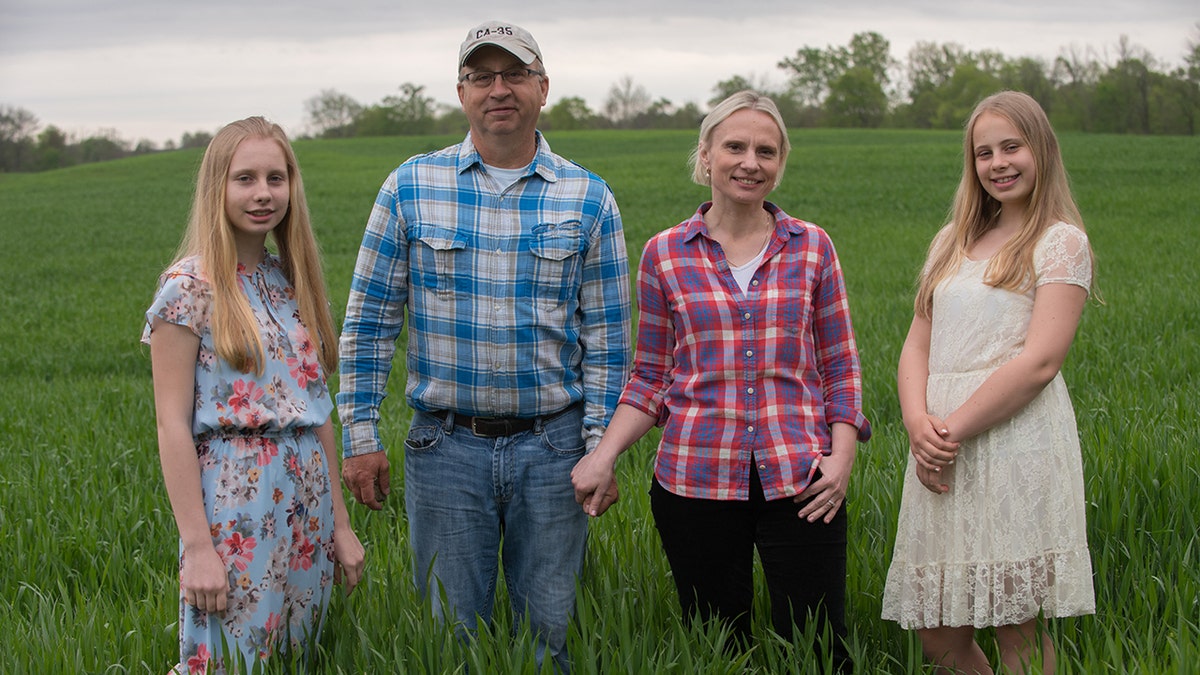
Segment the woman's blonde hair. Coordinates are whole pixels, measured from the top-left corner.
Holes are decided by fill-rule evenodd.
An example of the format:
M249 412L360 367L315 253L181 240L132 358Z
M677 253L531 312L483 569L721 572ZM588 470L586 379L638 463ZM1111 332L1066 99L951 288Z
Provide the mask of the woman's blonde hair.
M786 126L775 102L770 98L751 90L742 90L731 95L716 105L703 119L699 131L699 140L689 158L689 164L692 170L692 179L696 184L707 186L711 185L711 179L699 158L701 149L706 148L711 144L713 133L716 127L734 113L740 110L749 109L766 113L772 118L778 127L781 135L781 144L779 160L779 168L773 188L777 187L782 180L790 147Z
M212 289L212 301L210 326L217 354L240 371L262 373L265 358L263 344L248 299L239 287L237 251L233 225L226 214L226 185L233 156L240 143L248 138L273 140L280 146L286 161L289 185L289 207L282 220L272 231L285 277L294 289L301 320L316 344L319 363L327 374L337 368L337 340L321 269L320 254L313 232L299 167L288 137L280 126L260 117L250 117L226 125L211 140L201 162L189 222L177 259L196 255Z
M914 303L916 314L927 318L931 315L934 288L958 269L971 245L996 224L1002 204L983 189L975 167L973 132L981 114L992 114L1002 117L1014 126L1031 151L1036 166L1036 178L1020 229L993 255L985 273L984 282L994 287L1022 292L1031 288L1035 280L1033 249L1045 231L1056 222L1063 221L1084 230L1084 224L1072 194L1056 136L1041 106L1029 95L1014 91L1003 91L982 99L966 123L963 145L963 171L947 224L931 244Z

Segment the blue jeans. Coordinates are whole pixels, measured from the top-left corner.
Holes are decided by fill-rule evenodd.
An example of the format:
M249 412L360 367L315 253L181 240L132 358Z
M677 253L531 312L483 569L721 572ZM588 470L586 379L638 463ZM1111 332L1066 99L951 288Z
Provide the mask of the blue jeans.
M454 424L452 414L443 420L417 410L405 444L404 486L416 585L423 598L432 595L433 612L439 620L452 619L461 635L471 634L479 621L491 621L498 569L501 558L516 626L525 618L537 635L536 657L539 668L548 653L562 672L570 670L565 645L568 624L574 614L576 581L582 569L587 533L587 516L575 501L570 472L586 450L582 434L582 405L536 426L533 430L499 438L477 437L468 429Z

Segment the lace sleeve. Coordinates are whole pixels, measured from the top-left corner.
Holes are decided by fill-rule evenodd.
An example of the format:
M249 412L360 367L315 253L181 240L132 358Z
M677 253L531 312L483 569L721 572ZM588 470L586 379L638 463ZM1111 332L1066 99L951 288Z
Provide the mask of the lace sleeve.
M1051 283L1068 283L1090 289L1092 277L1092 257L1086 233L1077 227L1061 222L1050 227L1039 242L1034 253L1034 262L1037 276L1036 287Z
M952 228L951 224L946 224L940 228L933 238L927 250L925 260L923 264L920 278L927 276L932 266L935 252L939 251L942 246L946 245L950 237Z

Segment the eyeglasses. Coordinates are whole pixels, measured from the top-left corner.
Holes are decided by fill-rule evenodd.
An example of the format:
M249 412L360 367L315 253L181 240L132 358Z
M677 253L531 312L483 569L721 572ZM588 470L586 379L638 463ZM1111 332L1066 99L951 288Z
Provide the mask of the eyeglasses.
M522 85L534 76L544 76L545 72L527 68L513 68L502 71L476 71L463 74L459 78L459 82L467 82L477 88L490 88L494 83L497 76L501 77L506 84L513 85Z

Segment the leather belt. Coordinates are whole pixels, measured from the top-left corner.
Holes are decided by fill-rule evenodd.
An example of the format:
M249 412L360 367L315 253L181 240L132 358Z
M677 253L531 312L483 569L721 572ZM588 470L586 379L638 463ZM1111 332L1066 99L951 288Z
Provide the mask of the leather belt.
M576 403L548 415L535 417L489 417L454 414L454 424L469 429L475 436L487 438L495 438L514 435L532 430L540 422L545 423L557 418L576 408L581 403ZM444 410L428 413L438 419L445 420L450 412Z

